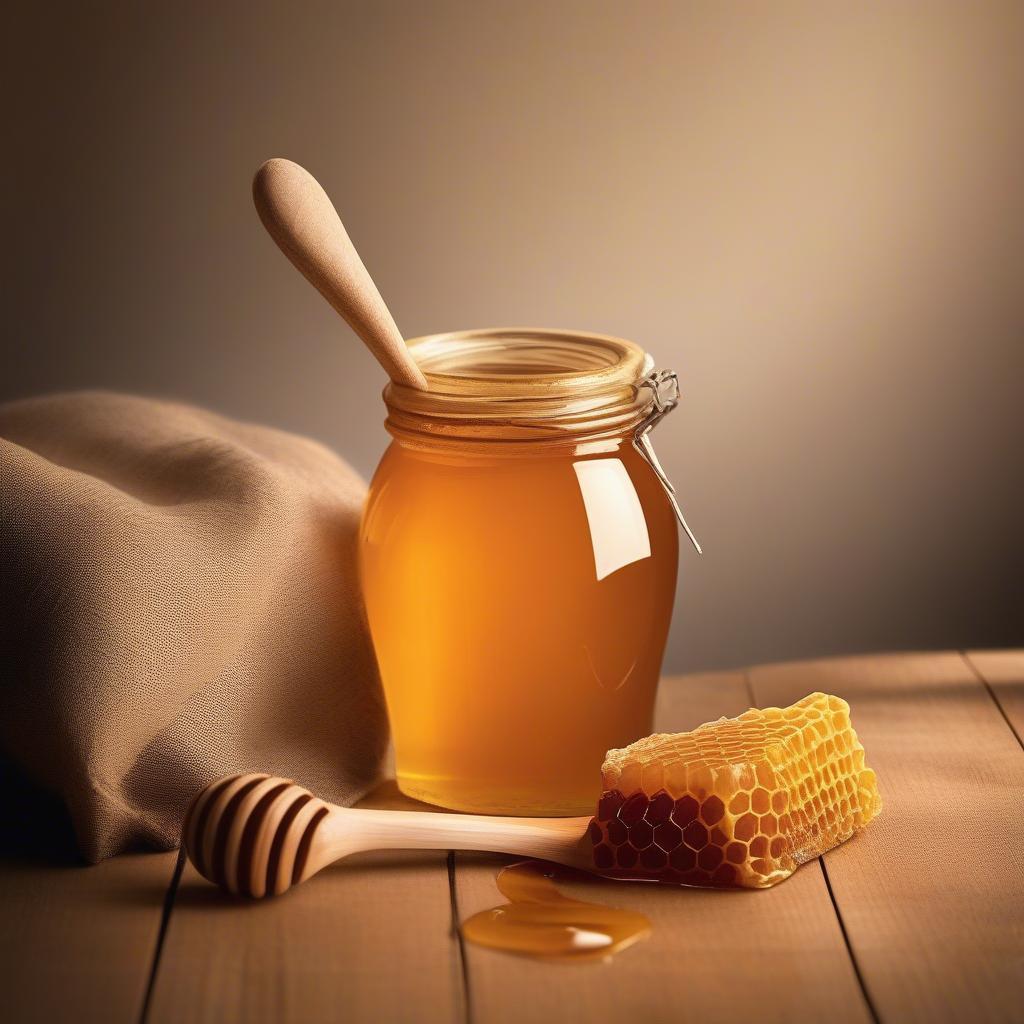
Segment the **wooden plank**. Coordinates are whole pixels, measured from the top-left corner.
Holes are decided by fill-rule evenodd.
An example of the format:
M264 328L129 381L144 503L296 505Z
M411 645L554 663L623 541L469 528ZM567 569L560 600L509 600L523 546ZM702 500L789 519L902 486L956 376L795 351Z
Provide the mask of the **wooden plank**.
M785 705L815 689L839 694L851 703L854 724L879 777L884 813L862 834L826 856L825 861L838 907L870 995L882 1021L970 1022L1019 1020L1024 1000L1024 837L1020 796L1024 789L1024 754L985 689L960 654L944 653L843 659L757 668L749 675L758 703Z
M5 857L0 864L0 961L3 981L2 1016L13 1024L65 1021L135 1024L141 1013L161 921L164 895L174 869L175 854L137 854L120 856L95 866L52 865L37 857Z
M730 1022L748 1020L760 1023L826 1019L837 1024L870 1020L820 868L812 863L774 890L754 892L726 892L615 883L594 879L564 884L563 890L577 898L629 908L646 914L654 925L651 937L608 963L561 965L524 959L467 944L466 959L473 1020L476 1024L537 1020L584 1021L605 1020ZM736 672L688 676L663 682L657 727L669 732L692 728L706 720L745 711L750 703L744 677ZM457 906L461 918L502 902L493 878L508 859L459 854L456 862Z
M322 872L317 878L278 899L241 903L221 893L187 866L169 924L150 1008L148 1023L245 1021L249 1024L344 1020L348 1024L388 1022L454 1022L462 1017L462 980L456 938L452 929L447 859L444 853L384 852L354 856Z
M987 684L1019 741L1024 742L1024 650L968 651L965 656L969 663Z

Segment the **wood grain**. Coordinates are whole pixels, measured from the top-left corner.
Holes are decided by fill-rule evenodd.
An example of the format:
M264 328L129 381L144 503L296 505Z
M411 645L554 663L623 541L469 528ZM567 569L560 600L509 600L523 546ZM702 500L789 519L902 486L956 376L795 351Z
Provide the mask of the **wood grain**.
M241 902L220 892L187 865L168 929L152 1001L149 1023L244 1021L248 1024L342 1020L349 1024L386 1021L451 1022L460 1018L462 993L456 942L450 926L450 899L445 854L392 852L358 855L322 872L315 882L274 900Z
M836 911L881 1022L1015 1021L1024 1005L1024 833L1021 822L1024 754L1009 724L1020 725L1024 651L875 657L763 666L747 675L757 704L785 704L818 688L845 696L881 785L885 809L867 831L825 857L835 908L817 863L807 865L779 887L762 892L704 892L580 879L564 887L574 895L639 910L653 920L653 936L608 964L553 966L468 946L464 953L471 1005L467 1007L444 854L388 853L359 855L277 901L234 902L187 870L171 915L147 1021L463 1021L479 1024L521 1020L755 1021L870 1021ZM4 1021L139 1021L174 856L124 855L92 868L56 866L23 855L0 860L0 958ZM743 674L721 672L664 682L658 727L677 731L751 704ZM460 917L501 901L493 880L504 859L459 854L455 881ZM390 786L367 803L375 807L415 808Z
M968 662L990 688L992 693L1019 740L1024 744L1024 650L991 650L987 651L969 651L965 656Z
M67 1021L135 1024L142 1009L161 921L163 896L174 870L175 854L130 854L92 866L52 866L39 860L5 859L0 863L0 971L2 975L1 1017L14 1023Z
M868 990L882 1021L971 1022L1019 1020L1024 1000L1024 845L1021 841L1021 795L1024 790L1024 755L981 681L958 653L942 653L854 658L765 666L749 675L759 705L785 705L815 689L836 693L851 703L853 721L878 777L884 803L883 815L862 834L825 856L834 894Z
M565 965L537 962L467 944L466 958L474 1024L537 1020L580 1021L605 1020L730 1022L748 1020L760 1023L826 1020L837 1023L870 1020L821 871L811 863L776 889L754 892L706 891L581 879L562 886L568 895L640 911L652 920L652 937L608 963ZM751 705L742 674L720 673L666 680L662 685L657 728L666 731L689 729L711 718L741 713ZM461 918L503 902L494 883L495 874L509 859L459 854L456 861L457 904Z

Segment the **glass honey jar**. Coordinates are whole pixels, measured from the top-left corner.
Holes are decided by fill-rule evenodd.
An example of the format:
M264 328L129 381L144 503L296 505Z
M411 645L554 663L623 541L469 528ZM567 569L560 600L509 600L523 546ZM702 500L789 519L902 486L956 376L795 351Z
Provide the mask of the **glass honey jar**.
M594 334L533 329L491 329L423 337L408 343L431 388L425 392L391 383L384 392L392 441L372 481L361 527L361 576L368 618L390 714L399 789L412 798L458 810L492 814L565 815L591 813L598 796L604 753L651 732L655 695L674 600L678 555L677 506L646 434L676 400L675 374L654 372L651 358L632 342Z

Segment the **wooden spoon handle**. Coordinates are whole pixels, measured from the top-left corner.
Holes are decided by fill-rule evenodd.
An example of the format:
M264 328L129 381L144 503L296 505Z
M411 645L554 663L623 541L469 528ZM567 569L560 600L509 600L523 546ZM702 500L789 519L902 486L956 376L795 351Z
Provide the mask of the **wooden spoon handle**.
M338 859L357 852L387 849L452 849L485 851L542 859L594 871L587 831L591 817L547 818L494 817L434 812L353 809L327 805L330 810L316 834L305 878Z
M276 158L263 163L253 179L253 196L257 211L265 227L283 252L349 324L369 348L394 382L426 391L426 380L412 358L391 315L353 245L331 201L316 179L303 168L288 160Z

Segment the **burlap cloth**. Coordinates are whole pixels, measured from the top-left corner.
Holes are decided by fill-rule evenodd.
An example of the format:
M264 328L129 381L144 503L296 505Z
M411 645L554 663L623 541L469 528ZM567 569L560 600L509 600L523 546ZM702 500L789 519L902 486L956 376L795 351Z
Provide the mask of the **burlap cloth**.
M292 777L326 799L351 804L378 779L387 741L386 716L356 581L357 521L366 487L355 473L331 452L309 440L174 404L103 393L80 393L0 404L0 748L30 779L64 799L83 855L92 862L134 846L175 847L186 803L198 789L222 773L255 770Z

